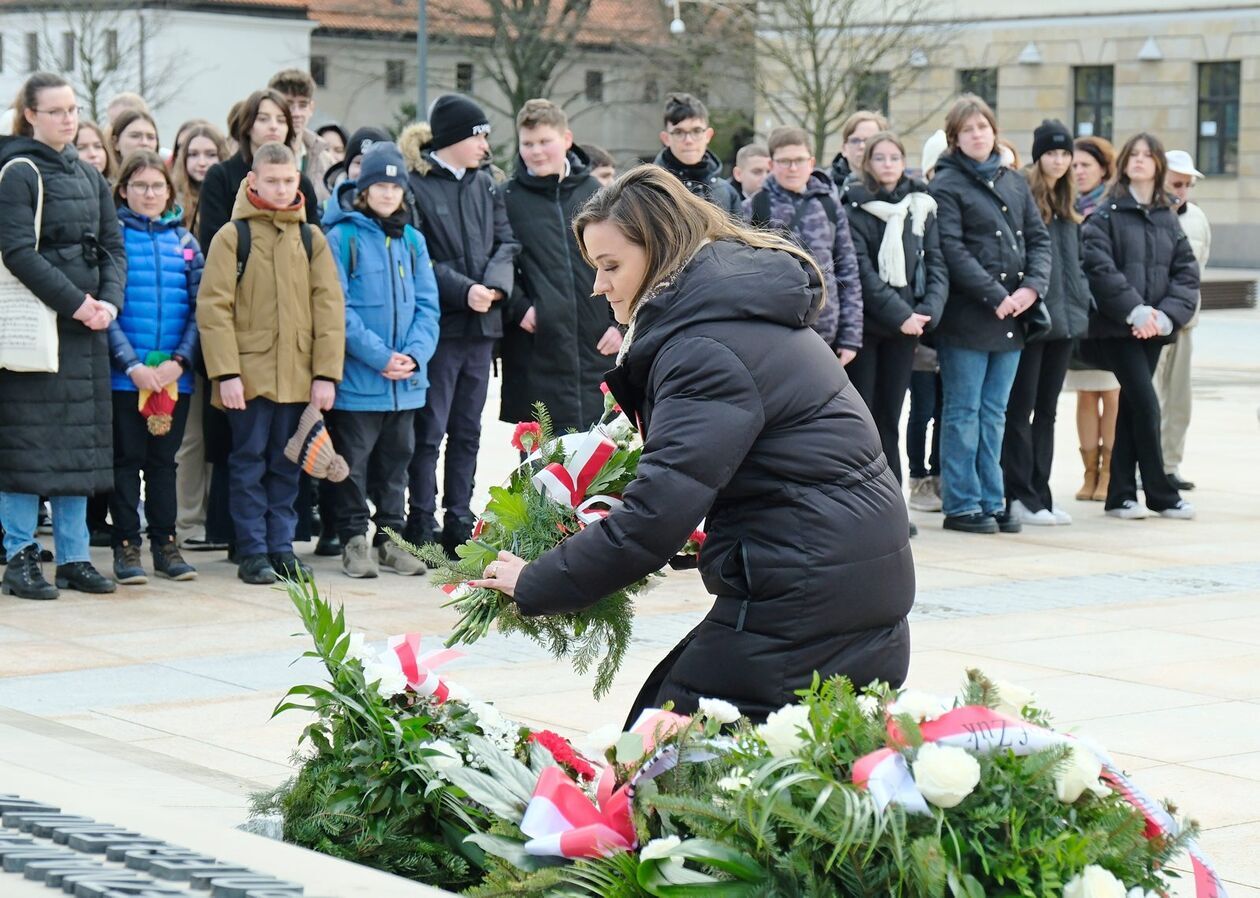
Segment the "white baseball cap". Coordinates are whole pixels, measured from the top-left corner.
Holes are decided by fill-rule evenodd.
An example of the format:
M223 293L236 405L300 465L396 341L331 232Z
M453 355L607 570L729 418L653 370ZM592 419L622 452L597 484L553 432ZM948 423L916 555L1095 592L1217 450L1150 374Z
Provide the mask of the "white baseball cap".
M1206 176L1198 170L1195 166L1193 157L1185 150L1169 150L1166 154L1167 166L1170 171L1185 175L1189 175L1197 179L1202 179Z

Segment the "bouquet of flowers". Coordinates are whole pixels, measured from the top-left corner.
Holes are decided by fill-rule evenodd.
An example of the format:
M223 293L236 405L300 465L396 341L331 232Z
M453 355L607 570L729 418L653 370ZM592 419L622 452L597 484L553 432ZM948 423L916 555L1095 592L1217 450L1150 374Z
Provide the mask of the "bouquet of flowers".
M637 432L606 393L604 418L588 432L556 436L544 405L535 405L535 421L517 424L511 445L527 456L505 485L490 489L490 499L469 540L456 549L457 560L450 560L439 545L412 546L393 532L390 537L423 560L452 599L447 603L462 615L446 645L471 644L486 635L493 623L504 633L518 632L547 647L555 657L570 657L577 672L585 673L599 657L594 688L596 698L606 693L624 657L632 631L633 597L651 584L648 577L601 599L591 608L567 614L533 618L522 615L513 600L496 590L469 587L466 582L482 578L485 569L504 550L531 562L621 505L621 494L634 477L642 449Z

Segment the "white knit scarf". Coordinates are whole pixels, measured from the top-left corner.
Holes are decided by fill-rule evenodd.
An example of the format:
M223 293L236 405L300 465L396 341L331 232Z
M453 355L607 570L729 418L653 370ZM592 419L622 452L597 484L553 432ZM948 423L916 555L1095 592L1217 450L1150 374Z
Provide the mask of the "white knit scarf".
M913 235L923 236L928 216L936 212L937 204L933 197L923 191L909 194L896 204L876 200L861 204L862 209L883 221L886 226L878 253L879 277L891 286L897 288L905 287L908 283L903 242L904 220L909 213Z

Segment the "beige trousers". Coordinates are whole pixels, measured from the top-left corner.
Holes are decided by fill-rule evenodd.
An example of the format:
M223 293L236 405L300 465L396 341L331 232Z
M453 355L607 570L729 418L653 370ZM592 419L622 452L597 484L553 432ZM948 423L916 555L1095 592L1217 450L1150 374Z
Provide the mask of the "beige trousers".
M183 440L176 456L176 484L177 506L176 529L177 543L182 544L187 538L203 536L207 512L210 481L210 466L206 461L206 451L203 426L203 391L209 389L209 383L204 379L198 376L194 393L190 398L190 407Z
M1192 408L1191 369L1194 326L1182 328L1175 342L1164 347L1154 377L1154 385L1159 399L1161 415L1161 439L1164 467L1167 472L1180 474L1179 467L1183 460L1187 432L1190 423Z

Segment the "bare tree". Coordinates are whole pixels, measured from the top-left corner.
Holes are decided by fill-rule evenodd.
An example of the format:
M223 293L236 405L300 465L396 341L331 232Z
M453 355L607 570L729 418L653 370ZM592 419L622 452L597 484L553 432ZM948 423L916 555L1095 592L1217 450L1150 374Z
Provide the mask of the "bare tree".
M187 84L191 76L179 63L179 48L171 47L163 38L167 27L161 11L140 9L116 0L88 0L41 11L41 57L45 58L47 68L60 70L73 85L80 100L93 121L101 121L110 97L125 91L134 91L144 97L151 109L158 110L177 95Z
M778 119L799 125L812 135L816 154L822 155L827 138L836 132L847 116L863 106L887 104L887 98L912 85L922 74L911 58L921 55L924 62L949 42L952 33L945 27L925 28L921 23L929 8L928 0L881 0L878 20L871 15L877 8L864 0L777 0L762 4L756 39L758 91L767 107ZM919 123L900 123L905 131Z

